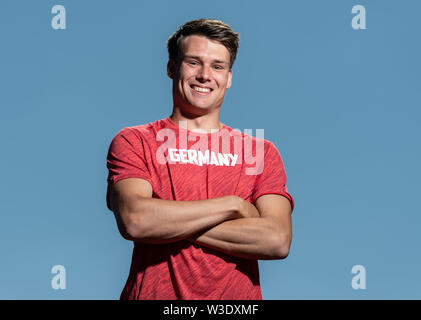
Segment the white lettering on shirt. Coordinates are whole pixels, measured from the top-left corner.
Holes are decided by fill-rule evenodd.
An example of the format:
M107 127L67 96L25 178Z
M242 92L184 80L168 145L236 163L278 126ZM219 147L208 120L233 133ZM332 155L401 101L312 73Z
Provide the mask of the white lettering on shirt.
M187 149L179 149L169 148L168 153L170 160L174 163L188 163L201 166L211 164L218 166L235 166L237 162L238 156L237 154L230 154L216 153L212 151L206 150L203 153L201 150Z

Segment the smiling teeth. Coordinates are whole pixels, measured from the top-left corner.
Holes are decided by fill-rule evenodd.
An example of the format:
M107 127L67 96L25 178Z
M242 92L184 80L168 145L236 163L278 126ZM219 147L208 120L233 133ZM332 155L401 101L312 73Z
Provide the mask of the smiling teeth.
M197 86L193 87L194 89L195 90L201 92L210 92L210 89L208 88L195 87Z

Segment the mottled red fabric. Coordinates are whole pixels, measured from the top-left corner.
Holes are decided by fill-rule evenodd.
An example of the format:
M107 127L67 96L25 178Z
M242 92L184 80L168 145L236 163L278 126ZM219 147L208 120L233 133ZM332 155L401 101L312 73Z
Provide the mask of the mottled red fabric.
M286 176L282 160L278 151L272 143L266 140L257 138L226 126L214 133L197 133L180 127L168 117L148 124L124 128L118 132L111 142L107 157L108 178L107 205L111 211L109 196L111 188L117 181L127 178L141 178L149 181L153 189L153 197L168 200L197 200L214 198L230 195L236 195L252 203L259 197L265 194L279 194L288 198L293 209L294 202L286 187ZM239 258L199 245L188 240L183 240L167 244L150 244L135 242L129 276L120 298L125 299L262 299L257 260Z

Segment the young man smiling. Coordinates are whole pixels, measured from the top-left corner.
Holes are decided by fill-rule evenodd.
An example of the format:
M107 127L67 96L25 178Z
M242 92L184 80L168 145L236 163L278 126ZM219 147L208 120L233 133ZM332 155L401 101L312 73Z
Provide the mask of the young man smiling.
M218 20L199 19L185 23L168 40L169 61L167 65L167 74L172 80L173 108L171 116L148 124L124 128L112 139L107 158L108 176L107 207L114 212L119 230L123 237L134 242L134 246L130 273L120 299L262 299L257 259L283 259L288 255L292 236L291 218L294 202L286 187L286 176L279 152L271 142L244 134L220 122L219 115L226 91L232 85L232 67L237 53L239 37L229 26ZM255 170L251 170L249 159L255 159Z

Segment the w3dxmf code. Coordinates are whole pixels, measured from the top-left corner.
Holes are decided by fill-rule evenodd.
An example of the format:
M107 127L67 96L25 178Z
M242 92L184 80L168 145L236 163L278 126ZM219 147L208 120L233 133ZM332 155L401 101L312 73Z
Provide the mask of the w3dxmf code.
M211 315L247 315L245 314L254 315L258 310L258 305L246 305L242 304L238 305L233 305L227 304L223 305L219 304L211 305L206 305L206 307L200 306L173 306L172 303L169 307L164 307L163 314L166 315L190 315L190 317L194 317L198 312L198 314L203 313Z

